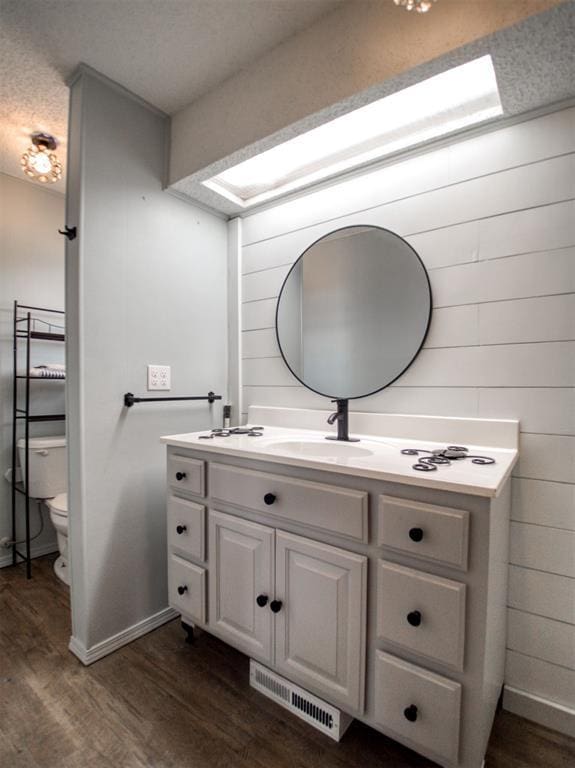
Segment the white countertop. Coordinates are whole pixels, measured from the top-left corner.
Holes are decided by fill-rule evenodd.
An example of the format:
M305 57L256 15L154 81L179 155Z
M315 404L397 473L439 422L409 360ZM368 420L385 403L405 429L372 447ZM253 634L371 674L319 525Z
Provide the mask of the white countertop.
M496 459L493 465L474 465L470 459L455 460L449 465L438 465L436 471L422 472L412 468L418 456L402 455L401 450L406 448L425 449L445 448L447 444L393 437L353 435L361 438L361 443L334 443L340 446L356 446L370 453L343 457L299 455L287 450L281 443L285 441L296 443L301 441L317 443L320 451L326 446L333 446L334 442L324 440L328 430L321 431L271 426L264 426L262 437L251 437L247 435L236 435L206 439L199 437L211 434L209 430L193 433L165 436L160 441L171 446L247 459L260 460L292 467L301 467L422 487L488 497L496 497L510 474L519 454L516 449L466 444L470 455L487 456Z

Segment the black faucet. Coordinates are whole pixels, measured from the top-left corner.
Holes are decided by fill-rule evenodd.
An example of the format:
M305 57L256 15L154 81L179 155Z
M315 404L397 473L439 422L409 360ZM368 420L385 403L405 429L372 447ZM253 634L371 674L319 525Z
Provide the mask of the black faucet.
M337 420L337 436L327 436L326 439L350 442L359 442L359 438L350 438L349 435L348 412L348 399L339 399L331 401L337 403L337 410L328 417L327 422L328 424L333 425Z

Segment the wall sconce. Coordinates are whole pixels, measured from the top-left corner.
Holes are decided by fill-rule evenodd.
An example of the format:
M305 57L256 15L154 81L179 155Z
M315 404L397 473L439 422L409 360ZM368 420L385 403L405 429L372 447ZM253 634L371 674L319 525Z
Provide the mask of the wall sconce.
M40 132L36 132L31 135L32 144L27 151L23 153L21 160L22 170L29 178L42 183L53 183L59 180L62 176L62 165L54 151L58 147L58 142L52 135Z
M431 9L432 5L437 0L394 0L395 5L403 7L408 11L415 10L419 13L425 13Z

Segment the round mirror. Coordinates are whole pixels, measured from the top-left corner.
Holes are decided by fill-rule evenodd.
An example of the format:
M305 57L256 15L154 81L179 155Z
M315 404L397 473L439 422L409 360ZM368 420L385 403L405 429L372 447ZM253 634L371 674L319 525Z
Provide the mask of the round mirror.
M283 359L297 379L308 388L322 395L339 399L354 399L372 394L390 385L410 366L423 345L430 323L432 302L428 275L418 254L405 240L389 230L372 226L354 226L336 230L313 243L297 260L286 277L279 296L276 313L276 334Z

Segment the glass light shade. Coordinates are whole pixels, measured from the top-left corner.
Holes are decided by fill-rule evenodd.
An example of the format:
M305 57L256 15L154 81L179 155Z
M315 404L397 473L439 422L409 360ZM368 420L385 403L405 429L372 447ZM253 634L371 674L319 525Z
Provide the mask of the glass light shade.
M381 158L387 155L503 114L491 56L487 55L437 75L344 115L261 153L202 182L207 187L242 207L252 206Z
M53 183L59 180L62 176L62 165L58 159L57 155L43 146L32 146L22 155L21 162L23 171L28 177L41 183Z
M394 0L395 5L403 7L408 11L415 10L419 13L425 13L429 11L433 3L437 0Z

